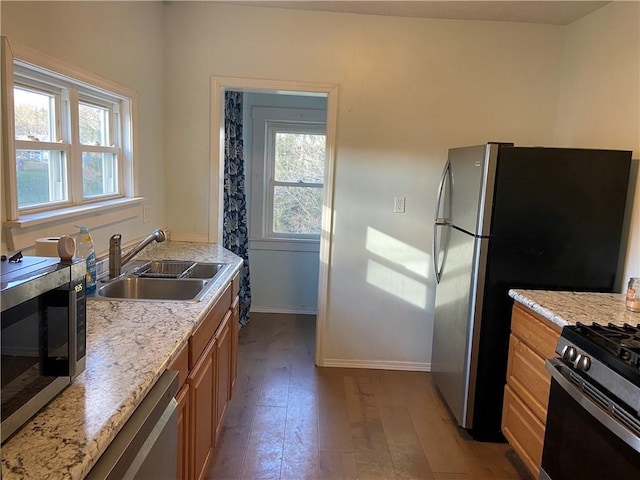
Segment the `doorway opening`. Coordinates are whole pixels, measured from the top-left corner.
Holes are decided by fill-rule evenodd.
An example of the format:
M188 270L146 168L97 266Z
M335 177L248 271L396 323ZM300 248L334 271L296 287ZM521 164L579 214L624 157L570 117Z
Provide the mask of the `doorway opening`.
M322 199L322 217L320 231L318 275L315 364L319 366L323 366L323 343L328 305L328 286L331 263L333 212L333 194L337 113L337 102L338 86L333 84L252 79L233 77L212 77L211 82L211 123L212 127L210 164L211 170L210 183L211 205L222 205L223 192L224 146L224 97L226 91L237 91L249 94L262 94L304 97L318 97L326 99L326 146ZM209 221L209 241L222 244L222 225L223 217L221 208L210 208Z

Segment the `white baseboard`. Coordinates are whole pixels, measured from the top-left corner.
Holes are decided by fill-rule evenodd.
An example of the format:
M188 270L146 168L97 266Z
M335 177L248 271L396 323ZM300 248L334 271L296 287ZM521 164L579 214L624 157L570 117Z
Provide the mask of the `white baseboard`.
M321 366L326 367L359 368L407 371L418 371L431 372L431 363L411 362L385 361L369 360L335 359L327 359L323 361Z
M267 313L286 314L309 315L317 315L317 310L313 309L309 309L293 307L278 307L260 306L256 306L252 305L250 309L250 313Z

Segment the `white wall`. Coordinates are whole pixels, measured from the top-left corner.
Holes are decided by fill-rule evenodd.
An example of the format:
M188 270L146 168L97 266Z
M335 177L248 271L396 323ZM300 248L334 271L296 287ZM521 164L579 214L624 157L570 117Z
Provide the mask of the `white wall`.
M555 145L632 150L637 173L637 161L640 157L640 2L612 2L611 3L567 27L555 137ZM626 267L623 276L623 287L626 288L626 279L631 276L640 277L640 185L636 185L633 209L631 213L631 231L628 245Z
M141 210L140 216L122 223L91 229L98 254L108 251L108 236L120 232L125 243L145 235L154 228L165 227L165 177L162 139L164 110L163 105L163 9L161 3L151 2L12 2L0 1L2 35L20 43L64 60L76 66L137 91L139 128L137 132L138 175L139 195L146 197L151 206L151 222L143 224ZM100 222L94 219L91 224Z
M552 144L562 55L563 27L541 25L418 19L282 10L253 7L178 2L166 5L166 116L172 127L166 131L167 176L175 180L168 185L167 219L174 230L202 234L207 232L209 141L209 80L212 75L334 83L339 85L335 198L334 249L330 268L328 318L324 349L327 364L426 368L430 361L434 282L431 273L431 243L435 190L448 147L495 140L512 141L523 145ZM393 197L406 196L406 214L392 214ZM190 182L180 178L183 171L191 172Z

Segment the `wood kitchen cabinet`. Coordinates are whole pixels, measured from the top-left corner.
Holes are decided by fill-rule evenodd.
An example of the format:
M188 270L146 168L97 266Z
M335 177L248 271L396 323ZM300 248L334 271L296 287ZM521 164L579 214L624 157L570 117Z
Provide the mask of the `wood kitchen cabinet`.
M178 469L176 478L183 480L199 480L204 478L212 458L217 439L220 433L227 405L231 398L234 378L237 365L238 320L237 313L237 276L225 288L222 294L207 313L204 319L191 336L188 343L177 356L169 368L179 371L180 390L176 396L178 404Z
M231 311L229 311L225 317L216 334L215 339L216 346L215 351L215 359L217 380L215 418L215 441L219 438L222 422L227 405L231 397L231 340L230 323Z
M513 308L507 373L502 420L502 430L505 436L521 460L534 477L538 478L540 470L550 384L550 376L545 367L546 359L556 357L555 350L561 331L561 327L549 321L530 309L516 302Z
M190 408L192 413L189 421L190 439L190 457L189 462L193 473L192 478L198 480L204 477L208 465L212 457L215 444L215 428L214 421L216 417L215 406L216 382L215 350L216 342L214 337L206 347L204 352L190 373L187 381L190 389Z

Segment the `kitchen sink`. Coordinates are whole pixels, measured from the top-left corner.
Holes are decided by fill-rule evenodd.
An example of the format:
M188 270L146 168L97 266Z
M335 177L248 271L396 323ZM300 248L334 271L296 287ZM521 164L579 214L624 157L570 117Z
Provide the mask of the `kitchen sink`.
M155 260L153 261L137 261L132 263L122 276L114 279L99 280L95 293L91 294L90 298L106 300L161 301L199 302L214 284L215 278L231 266L230 264L186 261L178 260Z
M99 287L96 292L97 296L112 299L143 300L150 300L183 301L194 300L198 295L206 286L208 282L204 280L190 279L172 279L154 278L124 277L107 283Z

